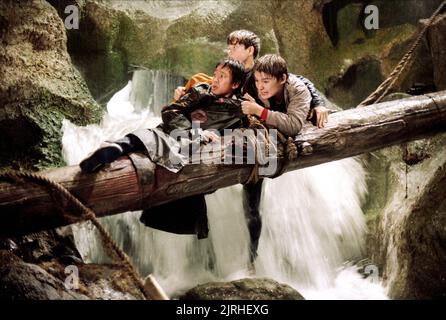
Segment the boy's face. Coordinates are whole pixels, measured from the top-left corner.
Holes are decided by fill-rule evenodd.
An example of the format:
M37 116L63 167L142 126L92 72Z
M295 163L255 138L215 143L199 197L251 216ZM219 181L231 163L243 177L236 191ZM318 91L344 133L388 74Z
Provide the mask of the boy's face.
M220 65L215 69L211 87L211 92L218 96L230 96L234 90L239 86L232 83L232 77L231 70L227 67L223 67Z
M238 43L233 43L228 45L227 50L228 57L230 58L238 61L245 65L249 57L253 55L253 49L255 49L251 46L247 48L242 44Z
M267 73L257 71L254 73L255 83L259 97L264 100L277 96L281 95L286 81L286 75L283 75L283 79L278 79Z

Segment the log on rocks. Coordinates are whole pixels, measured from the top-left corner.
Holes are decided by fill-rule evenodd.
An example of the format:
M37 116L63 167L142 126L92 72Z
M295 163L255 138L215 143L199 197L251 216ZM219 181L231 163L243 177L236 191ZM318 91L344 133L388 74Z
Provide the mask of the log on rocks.
M253 165L195 164L187 165L180 173L175 174L151 163L137 154L133 154L129 157L122 157L96 174L82 174L77 166L64 167L41 172L41 174L60 183L85 204L96 212L99 217L150 207L191 195L204 193L246 181L251 173ZM288 161L282 158L278 159L278 166L281 172L285 172L357 155L404 142L418 139L441 132L446 131L446 91L421 96L382 103L335 113L330 116L328 124L322 130L309 125L294 139L300 152L296 160ZM66 225L86 220L72 205L51 188L36 182L1 179L0 184L0 237L5 236L20 235Z

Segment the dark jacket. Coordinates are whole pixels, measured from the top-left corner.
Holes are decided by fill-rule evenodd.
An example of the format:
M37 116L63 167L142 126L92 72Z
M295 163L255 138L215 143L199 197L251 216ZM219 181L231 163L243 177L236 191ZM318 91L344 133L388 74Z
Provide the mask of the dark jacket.
M210 92L210 84L198 84L190 89L186 94L177 101L166 106L162 110L162 118L163 122L157 127L152 129L144 129L135 131L130 134L137 137L145 147L146 152L152 161L175 173L179 171L183 166L189 162L190 154L185 154L183 150L198 150L202 141L201 136L203 130L214 129L223 132L224 129L233 129L243 127L246 122L246 118L241 111L241 100L236 95L229 98L219 98ZM192 122L199 122L199 128L193 128ZM176 137L182 137L178 140Z
M193 87L182 97L177 101L167 106L162 109L162 127L165 132L169 133L173 130L188 130L192 129L192 121L199 122L201 130L213 129L221 131L224 129L239 128L243 126L243 121L245 118L241 110L241 99L234 95L229 98L217 98L211 91L210 84L202 83Z
M200 132L193 132L193 130L200 131L210 129L219 130L241 128L246 124L246 118L241 111L241 100L235 96L228 98L219 98L210 92L210 84L198 84L190 89L182 98L162 109L162 117L163 123L154 129L141 130L131 133L143 143L151 160L173 172L177 172L189 161L189 157L179 153L184 144L192 145L190 150L197 150L201 143ZM191 196L144 210L140 218L141 222L147 226L164 231L179 234L196 234L199 239L208 237L207 209L205 199L203 194ZM176 129L180 133L187 133L188 137L179 141L171 136ZM200 129L193 129L192 122L200 122Z

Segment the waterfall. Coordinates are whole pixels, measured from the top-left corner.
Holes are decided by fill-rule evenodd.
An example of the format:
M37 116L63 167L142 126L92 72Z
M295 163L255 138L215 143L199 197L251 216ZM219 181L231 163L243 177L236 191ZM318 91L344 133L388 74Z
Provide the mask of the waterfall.
M264 179L260 208L263 224L259 247L259 255L255 263L256 276L265 276L293 286L308 299L386 299L385 289L381 286L378 279L370 276L366 278L358 272L361 267L354 265L361 259L366 230L365 219L361 209L361 202L366 192L365 183L366 174L359 160L350 158L287 173L275 179ZM248 247L249 237L242 205L242 185L236 185L219 190L206 196L210 234L208 238L199 240L193 235L176 235L146 227L139 222L140 212L131 212L99 219L121 247L127 252L143 276L152 272L167 293L174 296L198 284L210 281L227 281L251 276L248 271ZM161 71L137 71L124 89L115 94L107 106L107 112L101 124L78 127L67 120L63 122L63 153L68 165L77 164L89 153L97 148L102 141L117 139L136 129L154 127L160 122L159 109L169 102L177 85L181 85L178 78ZM73 226L75 242L85 261L99 263L108 262L99 237L91 223L87 222Z
M174 89L178 86L184 85L185 81L183 77L177 76L167 71L159 70L137 70L133 73L132 82L132 89L130 93L130 103L134 106L136 111L140 112L144 110L151 110L155 116L160 116L161 108L172 100Z

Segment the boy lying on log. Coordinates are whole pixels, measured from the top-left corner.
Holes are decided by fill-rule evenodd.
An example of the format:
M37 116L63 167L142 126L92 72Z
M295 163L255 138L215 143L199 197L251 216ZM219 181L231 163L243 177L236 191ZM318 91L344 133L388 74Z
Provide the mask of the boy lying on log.
M242 99L240 95L240 88L245 82L245 73L244 66L236 60L226 59L216 65L211 84L202 83L194 86L177 101L163 108L162 113L163 123L156 128L135 131L114 142L109 142L94 152L79 164L83 172L94 172L98 170L104 165L113 161L122 155L137 151L144 151L152 161L173 172L178 172L185 164L190 163L189 154L184 155L181 151L185 144L192 144L199 147L202 141L215 141L219 137L208 130L213 129L220 130L247 127L246 108L242 108ZM183 234L197 234L198 238L206 238L208 233L206 206L204 195L195 195L145 210L140 219L145 225L168 232ZM299 108L302 119L298 118L299 124L303 122L310 108L311 96L307 88L303 85L299 87L300 97L304 96L303 103ZM175 131L188 132L187 136L179 141L171 135ZM255 244L251 250L254 258L258 236L252 235ZM200 129L193 128L193 122L200 122Z

